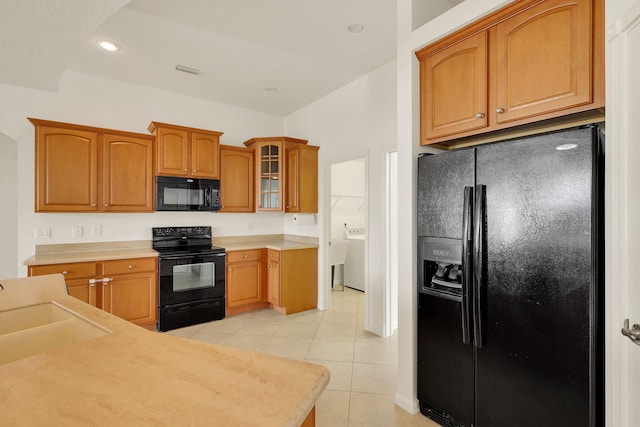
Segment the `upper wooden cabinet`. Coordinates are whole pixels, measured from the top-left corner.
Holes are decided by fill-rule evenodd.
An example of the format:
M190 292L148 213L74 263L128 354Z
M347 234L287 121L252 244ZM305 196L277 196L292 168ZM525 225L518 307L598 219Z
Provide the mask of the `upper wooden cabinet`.
M299 144L294 144L286 147L285 151L286 157L286 197L285 212L296 213L305 213L303 212L316 213L318 210L318 153L319 147Z
M254 149L256 169L256 210L263 211L296 212L304 212L313 213L317 212L318 147L306 145L306 140L287 137L266 137L262 138L253 138L244 142L246 146Z
M427 130L430 138L434 138L486 127L488 123L486 112L488 92L487 69L487 32L482 32L434 54L421 61L421 91L422 127Z
M153 146L153 140L116 135L104 134L103 139L103 207L104 211L122 212L127 211L153 211L153 168L152 164Z
M421 97L421 145L440 143L454 139L604 107L604 13L602 0L520 0L417 52L420 61Z
M220 132L198 129L157 122L152 122L147 129L156 136L156 175L192 177L210 179L220 179L219 149L219 138L224 133Z
M36 128L35 212L153 212L153 167L152 162L153 138L146 135L29 118Z
M254 173L254 150L248 148L220 145L220 189L221 207L220 212L255 212L254 193L255 182Z

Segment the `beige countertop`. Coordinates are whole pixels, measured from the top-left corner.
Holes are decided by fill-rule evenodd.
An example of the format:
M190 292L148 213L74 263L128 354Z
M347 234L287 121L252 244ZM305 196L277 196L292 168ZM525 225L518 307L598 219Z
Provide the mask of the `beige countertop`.
M260 235L256 236L226 237L214 237L213 244L224 248L227 251L231 251L257 249L267 248L282 251L314 248L318 248L317 238L287 235Z
M182 425L299 426L314 405L329 381L329 372L321 366L219 345L200 342L166 334L148 331L66 295L62 274L1 281L5 289L0 294L0 312L23 306L54 301L75 313L110 330L109 334L9 363L0 365L0 412L3 425L53 425L78 426L101 425L169 426Z
M23 262L23 265L42 265L64 263L86 262L121 259L143 258L150 257L157 257L158 253L152 249L150 241L123 241L121 242L104 242L69 244L47 245L40 245L36 247L36 254Z
M218 244L218 246L224 247L226 251L248 250L253 249L260 249L264 248L282 251L314 248L318 248L317 244L306 243L284 240L272 240L274 241L262 242L252 242L236 243Z
M157 257L158 253L152 249L150 241L123 241L115 242L73 243L69 244L41 245L37 246L35 255L25 260L22 264L32 266L65 263L87 262L150 257ZM213 245L223 247L227 251L269 248L281 251L318 248L318 238L288 235L257 235L250 236L213 237Z

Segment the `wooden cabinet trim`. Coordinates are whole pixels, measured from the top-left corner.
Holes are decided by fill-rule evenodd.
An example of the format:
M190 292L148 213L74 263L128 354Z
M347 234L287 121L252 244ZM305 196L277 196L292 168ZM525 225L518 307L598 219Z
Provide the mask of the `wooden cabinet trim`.
M36 126L49 127L62 129L77 130L85 132L91 132L99 134L108 134L134 138L146 139L152 141L154 140L153 135L120 130L96 127L77 124L68 123L52 121L28 117L27 119Z
M222 132L197 128L189 127L178 125L159 122L155 121L151 121L148 127L148 132L153 133L159 128L172 128L178 130L183 130L181 131L204 133L208 134L212 136L220 136L224 134L224 132Z

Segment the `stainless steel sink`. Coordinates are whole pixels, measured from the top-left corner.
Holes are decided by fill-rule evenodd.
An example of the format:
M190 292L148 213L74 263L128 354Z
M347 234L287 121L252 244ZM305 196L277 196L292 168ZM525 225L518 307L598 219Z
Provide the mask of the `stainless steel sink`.
M88 320L83 318L55 302L49 302L0 312L0 364L3 364L84 341L93 339L111 333L108 330Z

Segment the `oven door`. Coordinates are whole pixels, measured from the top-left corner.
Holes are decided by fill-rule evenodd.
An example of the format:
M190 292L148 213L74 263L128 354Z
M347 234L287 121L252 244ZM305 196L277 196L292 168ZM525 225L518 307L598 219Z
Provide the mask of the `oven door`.
M163 307L217 298L225 298L225 253L217 254L197 254L161 255L159 263L159 307Z

